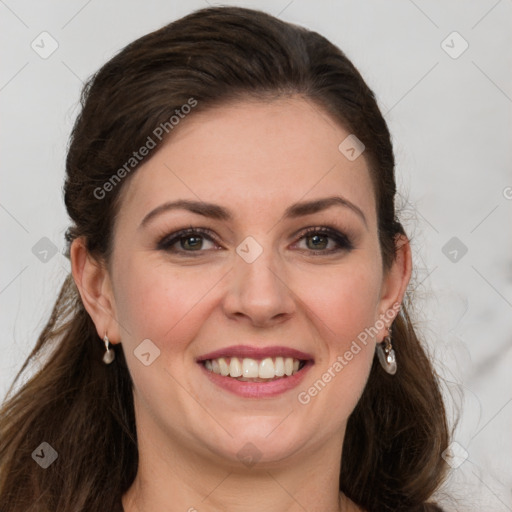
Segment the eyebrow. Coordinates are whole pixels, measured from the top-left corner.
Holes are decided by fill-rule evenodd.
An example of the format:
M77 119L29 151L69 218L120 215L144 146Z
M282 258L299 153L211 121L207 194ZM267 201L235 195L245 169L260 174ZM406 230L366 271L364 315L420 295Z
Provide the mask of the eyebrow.
M140 228L148 224L151 219L166 211L178 209L183 209L202 216L218 220L229 221L233 219L232 213L227 209L218 205L201 201L187 200L182 199L175 201L163 203L148 213L143 219L139 227ZM324 198L308 201L295 203L286 209L283 216L284 219L291 219L316 213L334 206L341 206L349 209L359 216L363 221L366 227L368 227L366 218L362 210L352 202L340 196L332 196Z

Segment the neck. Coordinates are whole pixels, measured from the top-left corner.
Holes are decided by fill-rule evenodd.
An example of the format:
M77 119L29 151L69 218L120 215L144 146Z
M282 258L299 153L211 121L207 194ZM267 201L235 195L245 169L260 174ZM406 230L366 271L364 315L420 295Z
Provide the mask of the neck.
M332 438L325 445L310 449L308 453L297 453L279 462L258 463L250 467L234 461L225 460L217 455L202 453L192 449L180 440L173 439L153 425L138 426L139 463L136 477L131 487L123 497L124 512L200 512L213 510L255 512L305 512L351 512L357 509L339 492L339 475L343 434Z

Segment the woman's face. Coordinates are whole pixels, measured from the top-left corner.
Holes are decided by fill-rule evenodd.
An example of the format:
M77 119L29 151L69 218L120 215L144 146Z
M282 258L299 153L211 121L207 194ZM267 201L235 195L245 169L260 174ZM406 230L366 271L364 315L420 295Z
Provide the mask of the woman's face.
M404 277L397 271L384 275L377 233L376 203L366 160L350 150L350 139L338 147L350 135L320 108L306 100L296 97L269 102L243 101L194 114L182 121L162 148L138 169L125 186L114 232L114 248L110 268L112 314L118 321L104 324L113 343L121 341L133 382L138 431L161 441L158 450L171 445L174 458L179 451L229 463L273 462L312 453L327 446L341 448L345 425L365 386L374 356L375 342L381 341L392 316L385 317L403 291ZM154 211L162 205L182 201L182 206ZM194 203L189 209L183 201Z

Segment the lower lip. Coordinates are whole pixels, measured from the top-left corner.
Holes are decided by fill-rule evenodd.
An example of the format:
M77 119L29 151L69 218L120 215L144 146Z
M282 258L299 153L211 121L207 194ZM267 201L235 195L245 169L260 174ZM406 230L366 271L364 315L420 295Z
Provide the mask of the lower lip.
M308 361L300 371L292 375L267 382L260 382L240 381L235 378L220 375L206 369L202 363L199 364L203 371L212 382L218 386L234 394L247 398L265 398L277 396L298 386L314 362Z

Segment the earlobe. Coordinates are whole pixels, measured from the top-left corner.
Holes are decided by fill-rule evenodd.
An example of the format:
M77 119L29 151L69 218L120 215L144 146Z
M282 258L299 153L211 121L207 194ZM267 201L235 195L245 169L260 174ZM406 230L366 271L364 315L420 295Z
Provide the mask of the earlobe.
M116 320L115 303L110 282L110 277L105 265L92 256L87 249L83 237L74 239L70 248L71 271L85 308L95 324L98 335L102 340L107 332L109 339L113 344L119 341L119 333L118 324Z

